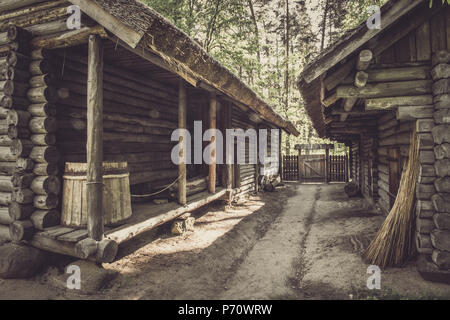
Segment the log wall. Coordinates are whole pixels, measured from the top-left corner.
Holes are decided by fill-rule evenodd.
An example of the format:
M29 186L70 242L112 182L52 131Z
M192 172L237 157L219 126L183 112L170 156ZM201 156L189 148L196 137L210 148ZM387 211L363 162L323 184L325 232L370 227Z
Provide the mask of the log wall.
M257 157L257 154L254 154L254 149L250 147L249 140L246 138L245 149L240 149L240 153L241 152L245 153L246 164L235 164L235 180L236 190L235 195L239 197L248 193L256 190L257 182L256 184L257 177L256 164L249 164L249 160L251 155ZM235 129L245 129L243 130L252 129L257 129L257 125L249 119L248 115L236 106L233 106L232 111L232 127Z
M391 111L382 116L378 120L378 145L377 149L378 191L379 198L378 202L380 206L385 212L389 212L395 198L396 194L390 186L396 183L394 180L399 181L402 169L407 160L409 154L410 138L414 123L411 121L401 121L397 120L395 111ZM391 166L395 166L396 161L398 164L399 170L395 173Z
M168 86L158 82L149 80L143 76L111 65L106 60L104 70L104 161L127 161L129 165L131 185L146 184L157 187L172 182L177 176L176 167L169 158L174 144L171 140L172 131L177 128L177 104L178 94L176 88ZM56 145L61 154L61 166L66 162L86 162L86 74L87 70L86 56L70 54L62 49L47 53L52 56L47 61L52 64L52 87L58 96L56 118L58 128L56 134L58 138Z

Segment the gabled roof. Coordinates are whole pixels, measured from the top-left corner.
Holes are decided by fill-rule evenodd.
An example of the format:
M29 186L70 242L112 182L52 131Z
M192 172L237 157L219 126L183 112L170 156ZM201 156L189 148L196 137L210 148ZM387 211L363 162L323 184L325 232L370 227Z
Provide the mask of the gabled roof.
M303 98L305 105L305 109L320 137L324 137L326 133L323 111L320 94L321 88L321 77L329 70L359 50L375 37L386 30L401 18L409 13L419 5L429 0L389 0L381 9L381 29L369 29L365 20L356 28L347 32L335 43L322 52L315 60L306 66L300 75L298 81L298 86Z
M204 85L212 88L247 106L259 114L269 122L283 129L290 134L298 135L299 133L293 124L282 117L269 105L242 81L208 54L203 48L187 35L151 8L137 0L68 0L74 4L80 6L81 10L95 20L131 48L148 51L157 55L180 72L189 74L190 83L197 87Z

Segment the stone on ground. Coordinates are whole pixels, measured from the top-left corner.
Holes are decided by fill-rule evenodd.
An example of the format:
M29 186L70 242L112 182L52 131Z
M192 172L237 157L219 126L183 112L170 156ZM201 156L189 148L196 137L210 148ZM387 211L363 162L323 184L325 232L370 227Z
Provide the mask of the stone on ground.
M28 278L33 276L43 268L47 261L47 254L41 250L31 247L11 243L0 246L0 278L9 279L13 279Z
M175 221L172 225L171 229L171 233L174 235L179 235L183 234L185 230L184 227L184 221Z
M186 231L194 231L195 218L191 217L190 217L184 220L184 227Z

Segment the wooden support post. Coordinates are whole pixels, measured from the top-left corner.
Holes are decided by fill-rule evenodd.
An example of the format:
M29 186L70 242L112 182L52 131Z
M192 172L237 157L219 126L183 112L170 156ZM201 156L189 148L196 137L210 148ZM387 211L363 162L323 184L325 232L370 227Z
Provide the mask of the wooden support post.
M329 150L327 147L325 151L326 151L325 168L325 183L328 183L329 181L329 161L330 157L329 154Z
M283 132L280 128L279 130L279 146L278 144L279 152L279 172L281 180L281 181L285 180L283 178L283 162L282 145L282 136Z
M298 181L301 181L302 171L302 150L300 147L298 150Z
M211 151L211 155L209 167L209 176L208 189L210 193L214 194L216 185L216 137L214 134L211 138L211 144L212 146ZM209 115L210 125L210 129L216 129L216 125L217 101L216 93L211 91L210 96L210 106Z
M178 201L180 205L185 205L187 201L186 196L187 192L186 187L187 180L186 173L186 141L184 141L184 137L179 137L181 143L180 148L180 163L178 166L178 172L179 176L178 185ZM178 125L179 129L186 129L187 105L187 97L185 84L183 79L179 79L179 94L178 117Z
M232 156L234 154L231 152L226 152L226 174L227 172L226 181L226 186L227 190L229 190L233 189L233 160L234 160ZM223 107L225 108L226 112L224 113L226 117L225 121L226 127L225 129L231 129L232 127L232 105L229 101Z
M89 237L95 240L99 241L103 239L103 209L102 204L103 182L103 169L102 165L103 161L103 50L101 38L97 35L89 35L88 74L87 101L87 199L88 231Z

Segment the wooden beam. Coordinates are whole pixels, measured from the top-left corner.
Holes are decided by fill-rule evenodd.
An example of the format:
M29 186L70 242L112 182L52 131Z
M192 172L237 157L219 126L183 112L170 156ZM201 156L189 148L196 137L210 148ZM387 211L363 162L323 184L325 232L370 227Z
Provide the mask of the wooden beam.
M401 67L387 68L367 70L368 77L367 81L368 83L387 82L400 81L421 80L430 79L430 66L410 66L408 67Z
M178 200L179 204L184 205L186 204L187 187L186 186L187 181L186 168L186 151L187 153L186 145L187 147L186 141L183 141L184 137L180 137L180 154L181 161L178 167L178 173L179 177L178 186ZM179 129L186 129L187 109L187 96L185 84L183 79L179 79L179 93L178 116L178 125Z
M105 30L102 26L98 25L93 27L86 27L76 30L54 34L38 37L36 37L31 40L31 45L33 49L39 49L41 48L52 49L76 46L87 42L89 37L94 34L102 37L103 38L108 38Z
M433 118L434 109L434 105L424 105L422 106L399 106L397 110L397 115L396 113L397 120L414 120L424 118Z
M373 54L372 51L368 50L362 50L359 55L358 58L356 65L356 69L359 71L362 71L367 70L373 58Z
M356 61L355 59L351 59L350 61L337 68L336 71L327 76L323 81L323 86L329 91L330 91L337 87L341 82L351 74L355 67Z
M411 106L416 105L428 105L433 104L433 97L430 93L429 95L407 96L389 97L370 99L365 100L365 111L376 110L387 110L395 108L401 105L407 105Z
M87 100L87 203L88 229L89 237L98 241L102 240L103 236L103 208L102 204L103 182L103 169L102 165L103 161L103 51L102 42L99 36L95 35L89 36L88 57L88 77Z
M332 51L327 52L317 63L313 64L302 74L302 78L308 83L310 83L339 62L351 54L372 38L384 31L397 20L399 16L402 16L415 8L419 5L423 3L423 0L399 0L392 4L389 10L383 13L382 12L383 22L383 29L368 29L365 25L361 26L361 30L352 37L351 41L346 42Z
M126 25L121 21L106 11L99 5L95 1L87 0L68 0L72 3L79 6L81 10L94 20L103 25L106 29L123 41L132 48L136 48L138 44L141 40L144 34L144 31L137 31Z
M215 135L211 137L211 147L212 145L211 151L209 169L209 174L208 189L210 193L214 194L216 187L216 137ZM217 111L217 101L216 92L212 92L210 95L209 121L209 129L216 129Z
M336 92L337 98L378 98L390 96L423 95L431 93L431 88L432 84L431 80L418 80L416 81L390 82L385 83L369 84L362 88L357 88L353 86L339 86Z
M227 190L232 190L233 188L233 161L232 154L234 154L230 152L226 152L226 186ZM229 101L226 104L222 106L225 110L224 113L225 117L224 121L226 129L231 129L232 127L232 105Z

